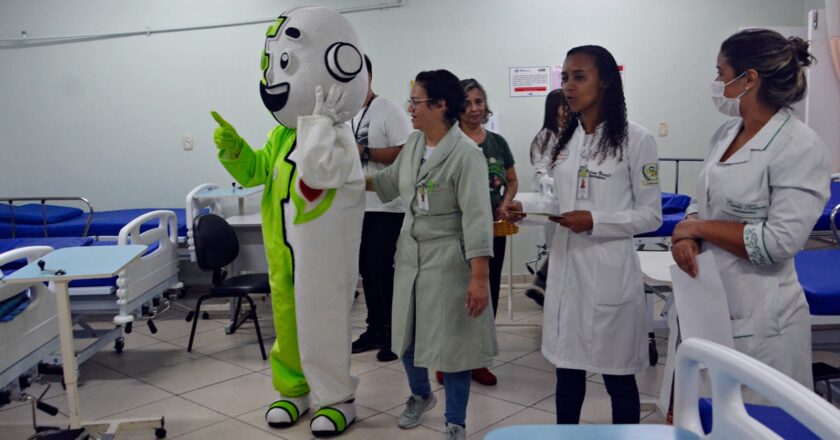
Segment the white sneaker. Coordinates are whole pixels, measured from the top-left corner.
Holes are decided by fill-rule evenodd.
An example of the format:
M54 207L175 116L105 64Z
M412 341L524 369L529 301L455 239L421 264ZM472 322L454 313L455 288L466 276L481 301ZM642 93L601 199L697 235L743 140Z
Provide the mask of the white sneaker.
M407 399L405 409L398 419L398 426L403 429L413 428L419 425L422 414L432 409L436 404L436 398L432 392L427 398L423 398L414 394Z

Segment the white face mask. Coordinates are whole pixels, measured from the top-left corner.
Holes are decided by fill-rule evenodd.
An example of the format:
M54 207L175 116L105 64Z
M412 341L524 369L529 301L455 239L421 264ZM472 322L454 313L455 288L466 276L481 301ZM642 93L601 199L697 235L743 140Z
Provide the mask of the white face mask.
M714 103L720 112L731 117L740 117L740 98L750 89L747 88L735 98L729 98L724 95L725 87L742 77L746 72L746 71L727 83L720 81L713 81L711 84L711 95Z

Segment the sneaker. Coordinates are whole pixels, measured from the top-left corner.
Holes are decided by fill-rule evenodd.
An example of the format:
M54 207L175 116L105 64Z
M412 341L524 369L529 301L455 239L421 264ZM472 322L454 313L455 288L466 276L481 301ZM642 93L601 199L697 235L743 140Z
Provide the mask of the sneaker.
M446 424L446 435L445 440L466 440L466 433L465 428L459 425L455 424Z
M406 407L402 414L399 417L398 422L398 426L403 429L413 428L419 425L422 414L432 409L436 404L436 399L433 393L428 396L429 397L424 398L414 395L410 396L406 402Z
M366 331L361 334L357 340L352 343L351 350L353 354L360 353L368 351L380 349L382 344L381 337L370 332Z
M378 361L383 362L389 362L397 360L399 357L388 348L383 348L379 350L376 356Z
M444 385L444 377L443 372L439 371L436 371L435 375L436 379L439 384Z
M471 378L480 384L488 386L492 386L497 384L497 377L486 368L480 368L478 369L473 369L471 373Z
M544 301L544 293L543 293L536 289L528 289L525 293L526 296L531 299L541 307L543 307Z

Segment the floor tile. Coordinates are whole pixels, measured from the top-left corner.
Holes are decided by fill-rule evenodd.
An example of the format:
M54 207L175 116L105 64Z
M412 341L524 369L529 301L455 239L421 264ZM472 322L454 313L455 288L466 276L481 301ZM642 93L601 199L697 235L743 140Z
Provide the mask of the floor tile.
M491 387L474 387L473 391L492 397L526 406L530 406L554 394L556 378L554 374L515 364L506 364L492 370L498 379L498 385Z
M143 381L175 394L179 394L209 386L233 378L243 376L253 371L226 362L209 357L201 357L176 364L137 374L136 378Z
M191 432L182 436L174 437L180 440L197 440L220 439L237 439L260 440L275 440L281 437L259 429L248 424L235 419L228 419L221 422L196 431Z
M496 429L508 426L527 424L553 424L557 421L555 414L533 408L526 408L479 431L472 431L468 432L468 438L477 440L482 439L490 432Z
M267 408L270 404L278 399L278 394L274 389L271 382L271 378L259 373L252 373L183 394L181 397L229 416L234 417L262 408Z
M171 438L204 428L223 421L228 417L179 397L174 396L169 398L109 416L108 419L131 418L153 418L164 417L167 438ZM120 432L119 440L131 440L154 439L153 432L148 430Z
M79 388L80 414L82 420L97 420L117 413L172 397L172 394L156 387L131 378L125 378L114 382L91 388ZM59 396L45 401L66 413L68 408L66 396Z
M132 350L128 350L119 354L110 350L106 350L99 353L92 358L96 362L123 373L130 375L134 375L163 367L174 365L182 362L199 358L204 354L187 352L185 348L166 342L158 342L158 343Z

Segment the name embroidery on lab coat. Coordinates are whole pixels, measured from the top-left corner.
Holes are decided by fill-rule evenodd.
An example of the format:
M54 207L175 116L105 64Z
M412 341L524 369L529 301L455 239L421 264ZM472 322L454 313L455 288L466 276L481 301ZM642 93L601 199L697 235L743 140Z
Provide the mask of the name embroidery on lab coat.
M609 179L612 175L612 173L606 173L602 171L595 171L589 170L589 177L592 179L601 180L603 181Z

